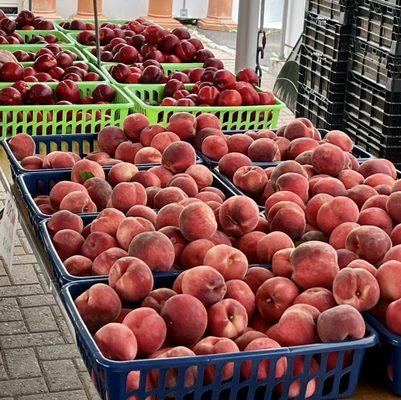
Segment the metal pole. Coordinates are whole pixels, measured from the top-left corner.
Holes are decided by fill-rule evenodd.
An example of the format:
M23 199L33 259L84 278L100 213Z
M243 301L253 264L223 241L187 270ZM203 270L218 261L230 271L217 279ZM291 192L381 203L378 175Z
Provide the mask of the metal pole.
M100 48L99 28L98 9L97 4L97 0L93 0L94 15L95 25L96 46L96 54L97 60L97 64L99 67L101 63Z
M32 11L32 0L29 0L28 7L29 7L29 11Z
M237 46L236 57L235 70L238 71L246 67L255 68L256 64L258 28L259 24L260 0L240 0L238 14Z
M285 60L285 54L286 38L287 22L288 18L289 0L284 0L283 9L282 22L281 37L280 50L280 54L279 56L280 60Z

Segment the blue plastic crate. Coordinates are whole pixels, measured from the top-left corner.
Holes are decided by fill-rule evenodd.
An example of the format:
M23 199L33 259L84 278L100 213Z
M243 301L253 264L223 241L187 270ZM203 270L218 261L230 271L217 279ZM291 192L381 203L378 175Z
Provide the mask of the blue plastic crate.
M133 399L144 400L149 398L162 399L173 398L177 400L192 399L212 400L223 399L237 400L276 399L288 399L288 391L291 384L296 381L301 381L300 399L305 398L307 383L312 379L317 378L316 394L309 399L338 399L352 396L356 389L363 359L367 348L374 346L378 341L376 332L368 325L365 339L328 344L318 344L268 350L203 356L118 362L109 360L102 355L75 307L74 299L100 280L86 280L88 281L70 283L62 288L61 295L76 332L77 344L86 366L102 399L115 400ZM139 389L127 393L126 384L127 375L134 371L140 374ZM257 366L264 360L270 360L270 372L268 378L262 381L257 381ZM274 378L275 366L278 360L284 356L287 360L287 372L282 378ZM184 377L188 368L197 368L198 373L195 384L189 387L184 387ZM216 367L216 381L208 384L203 381L204 372L207 367L212 365ZM234 377L227 381L221 381L221 371L229 362L234 365ZM146 388L146 378L151 371L159 373L159 385L154 388ZM165 379L167 372L173 369L178 373L177 386L167 388ZM294 361L298 357L303 357L305 364L305 373L293 376ZM246 361L252 362L252 375L250 379L246 379L241 376L241 366ZM329 353L338 352L337 364L335 369L326 372ZM155 287L171 287L173 282L171 278L155 279ZM320 370L311 374L309 371L312 358L320 359ZM352 360L349 366L343 367L344 354L352 350ZM283 384L283 393L279 395L273 391L279 384Z
M58 283L60 287L70 282L83 281L94 277L92 276L87 276L81 277L72 275L67 271L52 242L51 236L47 228L48 219L42 219L38 224L38 230L39 236L44 248L45 253L48 258L49 265L51 265ZM224 194L228 197L235 195L219 177L213 174L213 186L223 191ZM85 214L81 215L85 226L98 217L98 213L94 214ZM181 271L176 272L172 273L170 272L166 275L178 275ZM163 277L163 273L159 273L155 276L161 274ZM105 278L105 276L100 276L101 278Z
M368 312L365 316L365 320L377 331L379 340L379 346L372 350L372 351L375 362L378 356L381 369L374 372L380 374L381 378L390 389L397 395L401 396L401 337L392 332L383 324ZM391 380L388 374L390 369L392 370L392 375L393 379Z
M359 161L365 160L374 157L370 153L358 146L354 145L352 153ZM218 166L218 161L212 160L206 156L199 150L197 150L198 156L204 160L205 164L212 168ZM265 168L278 165L279 161L277 162L253 162L253 165L258 166ZM224 134L228 135L232 135L240 133L245 133L246 131L243 130L239 131L224 131ZM328 132L329 131L324 129L319 129L323 139Z

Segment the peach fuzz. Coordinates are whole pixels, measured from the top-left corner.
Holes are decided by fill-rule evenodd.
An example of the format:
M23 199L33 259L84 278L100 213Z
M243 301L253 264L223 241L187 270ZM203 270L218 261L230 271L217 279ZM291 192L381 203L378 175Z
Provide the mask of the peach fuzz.
M88 328L92 332L96 332L98 329L107 324L114 321L119 315L121 311L121 301L114 289L107 285L102 283L96 283L83 293L76 298L74 302L80 315Z
M287 138L291 141L298 138L303 137L313 137L313 132L314 128L312 124L308 119L304 118L296 118L296 119L287 124L284 128L283 136Z
M195 181L190 175L183 173L172 177L168 184L169 187L178 187L182 189L188 196L189 197L195 197L198 193L198 187Z
M274 363L268 359L264 360L257 365L252 363L252 361L246 361L242 364L241 369L243 375L246 380L251 379L254 369L257 368L257 381L265 381L270 375L270 367L275 368L275 371L273 375L275 378L279 378L285 375L287 367L287 359L284 357L282 357ZM269 338L265 338L257 338L252 341L245 347L244 351L256 351L277 349L282 347L274 340Z
M277 203L283 201L293 202L303 209L305 209L305 205L301 198L296 194L292 192L288 191L281 191L273 194L266 200L265 205L265 213L267 214L270 209Z
M140 149L139 149L136 154L134 160L135 164L157 164L161 163L162 159L162 154L156 149L152 147L144 147Z
M314 149L319 146L318 142L312 138L298 138L290 142L290 145L287 151L287 157L290 159L295 159L300 155L306 152L310 152L310 158L312 154ZM311 165L311 162L306 163Z
M147 195L147 202L146 204L148 207L155 208L154 205L154 199L157 193L161 191L163 189L159 187L149 187L145 189L145 191Z
M32 170L42 169L43 167L43 158L42 160L41 156L33 155L35 156L29 156L24 158L20 163L22 168Z
M90 198L89 195L81 191L78 191L69 193L64 197L59 206L59 210L66 210L70 211L74 213L92 213L97 211L96 205L94 203Z
M167 147L163 153L162 160L162 165L169 170L174 174L183 172L191 166L196 164L196 155L195 151L192 146L188 143L184 142L174 142Z
M52 216L47 223L47 227L49 231L52 236L59 231L65 229L70 229L80 233L82 232L84 226L81 217L66 210L55 212Z
M154 309L146 307L142 307L131 311L127 314L122 323L130 329L134 334L137 340L138 348L138 354L146 356L159 350L162 346L165 340L167 333L167 328L163 319Z
M241 153L233 152L234 153L229 153L220 158L218 165L219 167L219 171L230 179L232 179L236 171L241 167L247 166L251 166L252 162L248 156Z
M208 324L208 314L202 302L193 296L186 294L179 294L170 298L165 302L161 311L161 315L166 322L168 334L168 340L172 343L178 343L182 345L186 345L191 346L198 342L205 332ZM187 317L182 318L183 314Z
M194 346L193 345L193 350L196 355L209 355L214 354L235 353L239 352L238 346L231 340L227 338L216 337L212 336L208 336L200 341ZM232 378L234 373L234 363L228 363L221 369L221 381L226 381ZM207 382L211 383L216 381L216 367L213 365L209 365L205 370L205 378Z
M178 203L183 200L188 199L188 197L185 192L182 191L182 189L174 187L166 187L157 192L155 196L154 195L153 207L157 209L161 209L168 204L174 203Z
M379 173L387 174L394 179L397 179L397 172L395 167L392 162L385 159L370 159L364 162L360 167L358 171L360 173L366 178L372 175Z
M373 188L367 185L361 184L363 185L357 185L352 188L348 190L348 197L354 201L358 206L360 209L368 199L374 196L378 195L377 191Z
M84 182L84 187L88 190L88 194L91 199L95 204L98 212L104 210L107 206L110 200L112 192L112 188L110 184L105 180L97 177L94 177L89 179Z
M269 323L279 320L286 309L292 305L294 300L298 296L299 291L296 285L289 279L282 277L274 277L264 282L259 288L256 293L256 306L261 316Z
M364 269L370 273L374 276L376 276L377 272L377 270L373 265L366 261L361 259L355 259L348 264L347 268L351 268L351 269L355 268L359 268Z
M246 135L242 134L234 134L227 137L227 143L228 149L230 153L236 152L237 153L247 154L249 146L255 141L250 137Z
M103 252L96 257L93 262L92 267L92 275L108 275L111 268L116 261L123 257L125 257L129 254L124 250L116 247L112 247Z
M276 182L279 177L287 173L293 173L298 174L304 177L305 178L307 178L307 175L302 165L295 161L291 160L287 160L280 163L276 166L272 172L270 177L273 185L274 187L276 184Z
M98 143L100 151L104 152L108 154L113 158L116 150L119 145L127 140L127 139L123 131L119 128L115 126L109 126L104 128L99 132L98 137Z
M251 160L255 162L272 162L281 160L281 155L277 143L271 139L265 138L261 138L256 140L249 146L248 151L248 155Z
M374 265L380 262L384 257L392 245L390 237L381 229L375 226L366 225L357 228L351 231L348 236L346 242L346 248L352 251L360 257Z
M337 176L341 171L345 163L345 156L342 150L338 147L329 143L318 146L313 152L312 157L312 165L318 174L327 174L333 176Z
M222 244L213 247L207 251L203 261L204 265L210 266L220 272L226 281L234 279L243 279L248 271L248 261L245 255L239 250L227 245Z
M174 290L166 288L160 288L152 291L144 298L141 304L142 307L146 307L154 309L159 315L163 307L165 302L166 301L177 294Z
M80 160L74 165L71 171L71 181L76 182L82 184L88 179L93 177L97 177L105 180L105 173L102 167L97 163L93 161L87 160Z
M366 311L374 307L380 299L380 290L379 285L375 277L366 270L361 268L343 268L336 276L333 283L333 295L338 305L347 304L354 307L361 312Z
M200 190L213 184L213 176L210 170L205 166L200 164L196 164L191 166L186 169L185 173L192 177L196 183L198 187L199 191Z
M226 294L227 288L224 278L218 271L211 267L207 266L198 266L184 272L181 281L181 292L184 294L192 295L201 301L206 308L208 308L214 304L222 300Z
M124 162L126 162L134 164L135 162L135 157L138 151L144 147L139 143L133 143L129 141L128 141L120 143L115 152L115 158Z
M348 234L354 229L360 226L358 223L352 222L344 222L336 227L330 234L329 243L334 249L345 249L345 245Z
M64 197L68 194L76 191L80 191L87 194L87 190L84 186L79 183L67 181L60 181L54 185L50 192L49 197L50 205L56 210L58 210L60 204Z
M279 276L289 278L291 278L293 272L293 268L290 259L293 249L294 248L286 248L278 251L273 254L271 265L272 263L272 271L275 276Z
M125 162L121 162L121 163L113 165L110 170L107 178L109 183L113 186L117 185L118 183L125 182L130 182L134 176L138 173L138 168L134 165L130 163Z
M271 232L263 237L257 244L257 255L259 262L270 264L275 253L280 250L290 248L294 248L294 244L290 237L286 234L282 232Z
M117 209L123 212L127 212L132 206L137 205L146 205L147 201L147 195L145 189L141 184L134 182L122 182L115 186L112 193L111 198L112 205Z
M141 131L149 126L149 121L145 115L138 113L134 113L125 118L124 122L123 127L124 132L127 138L135 142L137 142L139 138Z
M220 196L213 192L204 191L197 194L196 194L195 198L198 199L203 202L207 203L209 206L212 205L211 209L219 208L223 201Z
M234 173L233 180L234 185L246 193L253 194L257 194L263 192L268 180L266 175L262 168L257 166L245 166L241 167Z
M64 261L64 265L69 274L75 276L90 276L92 273L92 260L80 255L75 255L70 257Z
M155 211L149 207L142 205L135 205L129 209L127 213L127 217L140 217L148 220L149 221L154 225L156 224L157 215Z
M197 133L193 141L193 144L196 149L200 150L204 140L209 137L214 136L219 137L225 140L226 140L226 136L224 135L220 129L210 128L205 128L197 132Z
M306 219L307 223L315 227L317 227L317 215L322 205L330 202L334 197L328 194L322 193L316 195L309 200L306 205L305 212Z
M361 174L356 171L349 169L348 169L341 171L338 175L338 179L343 183L346 189L350 189L353 187L364 183L365 179Z
M234 196L224 201L219 210L219 221L225 233L230 236L241 236L249 232L253 231L258 224L259 220L259 209L255 201L245 196Z
M380 173L375 174L371 175L365 179L364 184L370 186L374 188L381 185L386 185L392 187L394 186L395 180L390 176L386 174Z
M168 130L175 133L179 136L181 140L187 140L195 136L196 131L197 127L197 120L194 115L184 112L179 112L172 115L169 120L169 124L167 127Z
M394 260L390 260L381 265L378 269L376 274L376 278L379 284L380 288L380 294L382 299L386 301L391 302L397 300L401 298L401 262Z
M218 161L226 154L229 152L226 139L223 136L212 135L205 138L202 143L201 148L202 153L211 160Z
M248 315L249 320L254 312L256 307L255 302L255 296L248 284L242 280L231 280L227 282L227 290L225 294L224 298L228 298L236 300L244 306Z
M18 161L22 161L24 158L35 155L36 147L35 142L32 137L25 133L21 133L11 138L8 144L11 150L14 155Z
M362 339L365 335L366 328L364 320L361 314L353 307L349 305L339 305L321 313L317 321L317 328L319 336L323 343L339 342L348 339Z
M151 168L150 167L149 172L150 172L158 177L160 181L160 186L163 188L167 187L168 183L171 179L173 175L169 170L162 166L155 166Z
M174 260L174 264L179 265L180 265L180 260L182 252L187 243L185 239L182 235L178 227L174 227L168 226L160 229L159 232L162 233L167 236L170 241L173 245L174 250L175 254Z
M211 128L220 129L220 121L218 117L213 114L209 113L205 113L198 115L196 118L196 131L198 132L203 129L206 128Z
M108 249L113 247L117 247L117 243L115 239L110 235L106 233L102 232L91 232L87 237L82 247L81 254L84 256L89 258L93 260L99 255Z
M289 172L291 173L286 173L282 175L276 180L275 185L277 191L289 191L294 193L298 195L302 200L305 204L308 200L309 196L308 192L309 188L309 184L307 178L299 174L294 172ZM273 177L274 171L272 175Z
M179 136L172 132L166 131L164 132L158 133L158 134L154 136L150 144L150 146L156 149L162 154L164 151L171 143L180 141L181 140Z
M310 187L310 191L312 195L320 194L321 193L325 193L333 196L334 197L343 196L347 196L347 191L343 183L339 179L331 177L321 178L316 180Z
M182 205L176 203L172 203L167 205L160 209L157 215L156 224L155 226L157 230L161 229L163 227L168 226L172 226L179 227L179 218L181 213L184 208Z
M380 194L369 198L364 204L361 209L361 211L373 207L380 208L386 211L386 207L388 199L387 195Z
M85 241L81 234L73 230L69 229L62 229L55 234L53 238L53 243L57 252L59 256L63 261L74 255L79 255L83 246Z
M91 223L90 227L90 231L102 231L111 235L115 237L119 224L126 219L125 214L120 211L114 208L106 208L101 211L97 218ZM102 223L98 226L94 223L97 221Z
M298 295L294 300L294 304L307 304L316 308L321 312L325 311L337 305L334 298L333 293L329 290L325 288L321 287L315 287L306 290Z
M184 269L189 269L198 266L203 265L205 256L208 251L209 250L214 247L214 243L207 239L199 239L186 244L183 248L181 255L181 267Z
M254 266L250 268L249 269L246 275L243 280L251 289L255 295L257 291L262 284L269 279L273 277L273 273L268 269L263 267Z
M331 234L331 233L336 227L345 222L357 222L359 217L359 210L357 206L354 201L346 197L339 196L322 205L318 211L316 220L317 224L321 231L327 234Z
M146 263L152 271L156 272L165 271L169 271L173 265L175 257L174 247L168 237L162 233L158 232L145 232L137 235L134 238L131 242L128 251L130 256L138 258Z
M167 130L165 128L160 125L151 125L153 126L148 126L142 129L139 136L139 140L142 145L146 147L150 146L152 139L159 133L164 132Z
M290 260L294 270L292 277L292 279L297 285L303 289L308 289L314 287L323 287L329 289L332 287L333 280L339 271L337 255L336 251L329 245L323 242L311 241L302 244L293 250Z
M215 187L206 187L202 189L201 188L200 192L212 192L216 194L224 201L226 200L226 196L223 192L223 191Z
M208 321L207 328L209 333L214 336L223 337L234 339L243 334L248 324L248 316L245 307L237 301L233 299L224 299L217 303L216 303L209 308L207 312Z
M257 250L257 245L259 241L267 235L263 232L258 231L254 231L245 234L237 240L236 247L243 253L244 253L248 260L249 264L254 264L258 263Z
M387 212L379 208L372 207L361 211L359 216L358 223L361 225L369 225L376 226L384 230L388 234L390 235L393 229L393 223L391 217L387 213Z
M49 169L72 168L76 163L75 159L73 155L69 153L60 151L55 151L46 155L43 159L40 168ZM31 162L33 157L38 158L38 156L31 156ZM25 157L21 164L28 159Z
M139 217L128 217L119 224L116 234L116 238L120 247L124 250L128 250L130 244L134 237L141 233L146 232L150 232L155 230L155 228L151 222L143 218Z

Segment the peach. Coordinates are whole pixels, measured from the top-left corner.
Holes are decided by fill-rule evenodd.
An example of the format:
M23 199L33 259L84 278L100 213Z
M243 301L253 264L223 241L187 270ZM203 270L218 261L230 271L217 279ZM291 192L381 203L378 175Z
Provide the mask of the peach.
M152 147L144 147L140 149L139 149L134 158L135 164L157 164L161 163L162 159L162 155L159 150L156 149Z
M272 139L277 143L280 152L280 156L281 160L285 160L287 157L287 152L291 142L286 138L282 137L276 137Z
M161 166L155 166L147 170L158 177L160 181L160 185L163 189L164 188L166 187L173 176L173 174L167 169Z
M259 241L266 236L264 232L256 231L247 233L238 239L236 246L242 253L244 253L248 260L249 264L254 264L258 263L257 250L257 245Z
M224 202L226 199L226 197L222 190L219 189L215 187L206 187L202 189L201 188L200 192L212 192L218 195Z
M197 132L197 133L193 141L193 143L194 147L198 150L200 150L204 140L208 137L212 136L216 136L222 138L226 140L225 136L224 135L220 129L212 128L205 128Z
M401 299L397 299L399 300L394 301L391 303L389 305L386 312L386 321L387 325L390 330L398 335L401 335L401 323L400 319L401 311Z
M126 142L119 143L121 144L116 148L115 154L115 158L124 162L127 162L133 164L135 163L135 157L138 151L144 147L139 143L133 143L129 141L126 141Z
M232 243L230 239L224 232L217 230L215 234L210 237L209 240L215 245L223 244L227 245L232 246Z
M379 173L387 174L394 179L397 179L397 172L395 166L389 161L385 159L369 159L362 164L359 169L358 172L362 174L366 178L372 175Z
M279 276L287 278L291 278L293 272L293 268L290 259L293 249L294 248L286 248L278 251L273 255L272 260L272 270L275 276Z
M192 165L184 172L193 178L196 183L199 190L209 186L213 184L213 176L210 170L205 166L200 164L195 164L197 165Z
M206 308L208 308L214 304L222 300L226 294L227 288L224 278L218 271L211 267L207 266L198 266L184 272L181 282L181 292L184 294L192 295L201 301Z
M267 338L267 335L259 331L254 330L250 328L246 328L250 330L248 330L243 334L237 338L235 340L235 344L236 343L240 351L244 351L247 345L255 339L260 338Z
M247 312L244 306L236 300L232 299L224 299L217 303L216 303L209 308L207 312L208 321L207 328L208 326L208 331L212 336L225 337L230 339L234 339L243 334L248 324L248 317Z
M35 156L29 156L24 158L20 163L22 168L32 170L42 169L43 167L43 160L41 156L33 155Z
M98 216L91 224L90 228L90 232L101 231L110 234L111 236L115 236L119 225L125 219L125 215L120 211L114 208L107 208L102 210ZM100 224L96 224L97 221Z
M331 234L331 233L336 227L345 222L357 222L359 217L359 210L357 205L354 201L347 197L339 196L322 205L318 211L316 220L317 224L321 231L327 234Z
M314 128L312 124L308 119L304 118L296 118L296 119L287 124L283 129L283 136L289 139L289 140L293 140L302 137L313 137Z
M395 180L390 176L386 174L380 173L375 174L371 175L365 179L364 184L370 186L374 188L381 185L386 185L392 187L394 186Z
M163 153L162 160L162 165L169 170L174 174L184 172L192 165L196 165L196 154L194 149L189 143L183 142L174 142L167 147Z
M393 246L395 246L401 244L401 224L399 224L395 226L391 233L391 238Z
M233 177L233 183L240 189L246 193L255 194L263 192L264 188L267 183L267 178L265 173L261 167L255 166L245 166L238 168Z
M227 140L227 144L229 152L230 153L236 152L237 153L247 154L249 146L253 143L254 140L250 137L246 135L242 134L236 134L228 136Z
M362 210L369 209L367 208L375 207L380 208L386 211L386 206L388 198L388 195L379 194L369 198L364 204L361 209Z
M74 165L71 171L71 181L83 184L86 180L91 178L96 177L103 179L105 179L105 173L102 167L96 162L88 160L80 160Z
M205 138L202 143L201 148L202 153L207 157L212 160L217 161L221 159L224 155L228 153L228 148L226 139L224 137L213 135Z
M285 375L287 367L287 359L284 357L282 357L277 360L272 360L268 357L255 364L251 361L246 361L242 364L241 368L242 374L246 380L250 380L254 373L255 368L257 368L257 381L266 381L271 374L270 369L271 367L275 369L273 374L274 378L279 378ZM245 347L244 351L256 351L276 349L282 347L275 340L265 337L267 338L261 337L263 338L257 338L253 340Z
M24 158L35 155L36 147L35 142L32 137L24 133L20 133L9 140L8 144L12 152L18 161L22 161Z
M290 142L290 146L287 150L287 157L290 159L296 159L299 155L304 153L305 152L311 152L310 155L311 157L313 150L319 146L318 142L312 138L298 138Z
M292 277L292 280L303 289L308 289L314 287L322 287L331 289L334 278L339 271L339 268L337 262L337 253L329 244L315 241L311 241L302 244L293 250L290 260L294 270Z
M345 249L338 249L337 251L336 249L338 260L338 265L340 269L342 269L346 267L353 261L357 260L359 258L356 254L349 250Z
M141 144L146 147L150 146L152 140L158 133L165 132L166 130L163 126L159 125L151 125L153 126L148 126L142 129L142 130L139 135L139 139Z
M234 279L243 279L247 273L248 267L248 261L245 255L239 250L224 244L220 244L209 249L206 254L203 261L204 264L212 267L221 273L226 281Z
M280 161L281 155L277 143L271 139L265 138L261 138L256 140L249 146L248 151L248 155L251 160L255 162L267 162Z
M272 207L277 203L283 201L292 202L296 204L303 209L305 208L304 202L302 200L298 195L292 192L288 191L281 191L273 194L266 200L265 207L265 213L267 214Z
M392 220L385 210L378 208L372 207L361 211L358 221L359 225L371 225L376 226L384 230L388 234L390 235L393 229L393 224Z
M170 203L159 210L157 217L155 226L157 230L161 229L163 227L168 226L172 226L179 227L179 218L181 213L184 208L182 205L175 203Z
M152 223L152 226L156 224L157 215L155 211L149 207L142 205L136 205L132 207L131 207L127 213L127 217L140 217L146 219Z
M158 134L154 136L150 144L150 146L156 149L162 154L164 151L171 143L180 141L181 140L179 136L172 132L166 131L164 132L158 133Z
M111 360L120 361L127 361L135 359L137 352L137 341L135 335L129 328L122 324L118 323L109 323L98 330L94 336L94 339L103 356Z
M233 152L234 153L229 153L223 156L219 161L219 171L230 179L232 179L235 173L239 168L252 165L251 159L247 156L241 153Z
M156 272L163 271L169 271L173 265L175 256L174 246L167 236L159 232L145 232L139 234L131 241L128 252L130 256L138 258L146 263L152 271Z
M202 302L195 297L187 294L178 294L166 300L161 311L161 315L166 322L168 334L168 340L172 343L179 343L183 345L191 346L198 342L205 332L208 324L208 314ZM181 317L185 314L185 318Z
M333 198L334 197L328 194L322 193L316 195L307 202L305 210L306 221L311 225L316 227L317 225L316 219L317 217L318 212L323 204L329 203Z
M199 239L187 244L183 249L181 255L181 264L184 269L189 269L194 267L199 266L204 264L204 259L207 252L213 247L214 247L214 243L209 240L205 239Z
M142 307L146 307L154 309L156 312L160 314L161 310L163 307L165 302L170 298L178 294L174 291L174 290L166 288L160 288L152 291L143 300L141 304Z
M98 135L98 143L100 151L107 153L113 158L116 150L119 145L127 140L127 139L123 131L119 128L115 126L107 126L100 131Z
M75 214L67 210L62 210L53 214L47 223L47 228L49 232L52 236L59 231L64 229L68 229L73 230L79 233L82 233L83 227L83 223L82 218Z
M130 244L134 237L140 233L154 231L155 229L151 222L143 218L139 217L128 217L119 224L116 235L116 238L121 248L125 250L128 250Z
M228 298L236 300L244 306L247 312L249 320L253 314L255 310L255 296L251 289L245 281L239 280L231 280L227 282L227 290L225 294L224 298Z
M57 211L61 202L66 195L73 192L80 191L87 194L87 189L82 185L78 183L74 182L64 181L60 181L54 185L50 192L49 197L50 205Z
M376 278L380 287L380 293L382 298L386 301L391 302L397 300L401 298L401 287L400 282L401 262L395 260L391 260L382 264L378 269L376 274Z
M59 210L67 210L74 213L92 213L97 211L96 205L94 203L90 198L88 194L81 191L77 191L69 193L64 197L59 206Z
M161 187L161 182L158 176L149 171L140 171L135 174L131 180L132 182L136 182L141 184L144 188L151 187Z
M63 261L71 257L80 253L85 240L80 233L70 229L64 229L57 231L53 238L53 243L57 252L59 256Z
M312 166L311 166L312 162L311 159L313 151L314 150L308 150L310 151L305 151L299 154L295 157L294 156L294 160L303 166L305 170L305 166L310 166L314 170ZM312 173L314 174L316 172Z
M338 175L338 179L343 183L346 189L350 189L353 187L364 183L365 179L361 174L356 171L349 169L348 169L341 171Z
M83 293L76 298L74 302L80 315L88 328L92 332L96 332L98 329L107 324L114 321L119 315L121 311L121 301L114 289L107 285L102 283L96 283Z
M312 157L312 165L318 174L327 174L332 176L336 176L340 173L343 168L346 159L342 149L336 146L329 143L327 143L318 146L313 152Z
M254 266L249 269L246 275L243 280L251 289L255 295L257 291L262 284L269 279L273 277L273 276L272 272L268 269L263 267Z
M161 348L165 340L167 333L167 328L163 319L153 308L141 307L130 312L123 320L123 325L127 326L134 334L137 340L138 346L138 354L143 355L148 355L155 352Z
M107 153L105 152L96 151L89 153L86 157L86 159L97 162L105 162L110 159L111 159L110 155Z
M203 203L194 203L185 207L182 211L179 218L179 225L181 232L186 239L191 241L199 239L208 239L217 231L217 223L213 212L210 207Z
M351 269L355 268L359 268L364 269L369 272L374 276L376 276L377 272L377 269L371 264L364 260L360 259L355 259L348 264L347 268L351 268Z
M294 304L307 304L316 308L321 312L336 306L336 303L332 292L326 288L320 287L315 287L306 290L298 295L294 300Z
M337 130L335 130L328 132L324 140L340 148L344 151L349 152L351 152L353 148L353 143L349 136L345 133L341 131Z
M333 295L338 305L347 304L354 307L361 312L366 311L374 307L379 300L380 294L380 290L379 285L375 277L366 270L361 268L343 268L336 276L333 283Z
M117 247L117 243L115 239L110 235L106 233L102 232L93 232L88 235L82 247L81 254L84 256L89 258L93 260L100 254L108 249L113 247Z
M328 243L329 239L327 235L326 235L322 232L314 230L306 230L310 227L306 226L308 227L305 229L305 233L301 236L300 240L301 242L316 241L320 241Z
M338 179L330 177L326 177L328 178L323 178L316 180L311 191L312 195L320 194L321 193L325 193L333 196L334 197L343 196L347 196L347 191L343 183Z
M90 276L92 273L92 260L80 255L75 255L70 257L64 261L64 265L69 274L75 276Z
M166 204L177 203L188 198L186 194L182 189L174 187L167 187L169 188L164 188L157 192L155 196L154 195L153 207L157 209L163 208Z
M190 175L183 173L172 177L168 184L169 187L178 187L184 191L188 196L189 197L195 197L198 193L198 187L195 181Z
M275 340L283 346L293 346L313 344L319 341L316 326L316 321L320 313L318 309L307 304L295 304L297 305L290 306L283 314L277 324L273 325L267 332L268 336ZM297 334L293 335L294 330Z
M231 340L227 338L223 338L219 337L210 336L203 339L196 344L193 348L194 353L197 355L209 355L214 354L235 353L239 352L238 346ZM226 381L232 378L234 373L234 363L228 363L221 369L220 376L221 381ZM208 383L212 383L216 381L216 366L210 364L205 370L205 378Z
M249 232L253 231L258 224L259 220L259 209L255 201L245 196L234 196L224 201L219 210L219 221L225 233L230 236L241 236Z
M357 228L351 231L348 236L346 242L346 248L352 251L360 257L374 265L381 261L391 247L392 245L390 237L381 229L375 226L366 225Z
M140 184L135 182L124 182L117 184L114 188L111 196L111 200L113 207L123 212L127 212L132 206L137 205L146 205L147 201L147 194L144 187Z
M75 160L72 154L60 151L55 151L46 155L42 161L42 166L39 168L49 169L72 168L75 164ZM25 158L22 162L23 162L27 159Z
M377 191L373 188L367 185L357 185L352 188L348 190L348 197L354 201L358 206L360 209L366 201L370 198L374 196L378 195Z
M130 163L126 162L121 162L121 163L113 165L110 170L107 178L109 183L114 186L122 182L130 182L134 176L138 173L138 168L134 165Z
M333 248L338 249L345 249L345 244L349 233L354 229L360 226L358 223L352 222L344 222L336 227L331 233L330 236L329 243Z
M277 191L288 191L292 192L296 194L301 198L304 203L306 203L309 197L308 193L309 187L308 180L303 176L297 173L291 172L290 173L286 173L277 178L275 185ZM274 173L273 171L272 178ZM273 177L272 181L273 182Z
M168 131L173 132L179 136L181 140L187 140L195 136L197 128L197 121L194 115L184 112L179 112L172 115L169 120L169 124L167 127Z
M203 202L207 203L211 203L213 207L218 208L219 208L223 201L220 196L213 192L204 191L197 194L196 194L195 198L198 199Z
M112 188L109 183L105 180L101 178L94 177L89 179L84 182L84 187L86 188L89 195L91 199L96 205L97 211L101 211L106 208L109 201L111 197L112 192Z
M159 232L162 233L167 236L173 245L175 254L175 257L174 264L180 264L181 255L187 243L187 242L182 235L178 227L167 226L160 229Z
M364 320L360 312L350 305L339 305L321 313L317 321L317 326L318 334L323 343L340 342L347 339L362 339L365 335L366 328Z
M123 126L124 132L126 137L132 141L137 142L139 138L141 131L149 126L149 122L148 118L144 115L139 113L134 113L125 118Z
M220 129L220 122L219 118L215 115L210 113L202 113L196 117L196 128L197 132L198 132L204 128L208 128L209 127L217 129Z
M397 192L393 192L389 197L386 205L386 209L388 213L397 223L401 222L401 204L400 206L401 198L401 192L399 191Z
M400 261L401 263L401 245L396 245L388 250L383 259L383 262L386 262L392 260Z
M116 261L123 257L125 257L129 254L124 250L116 247L112 247L99 254L94 260L92 266L92 275L108 275L111 268Z
M272 259L275 253L280 250L290 248L294 248L294 244L292 240L286 233L280 232L271 232L263 237L257 244L257 255L259 262L270 264L272 263Z
M279 320L284 311L293 304L294 299L298 296L299 291L295 284L289 279L282 277L274 277L264 282L259 288L256 293L256 306L261 316L269 323Z

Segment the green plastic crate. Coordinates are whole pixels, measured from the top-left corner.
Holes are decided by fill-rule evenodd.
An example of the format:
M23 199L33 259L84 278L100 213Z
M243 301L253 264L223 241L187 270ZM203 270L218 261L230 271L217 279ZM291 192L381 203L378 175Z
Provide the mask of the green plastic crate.
M12 53L16 51L21 50L27 52L31 52L36 54L39 50L45 47L47 45L42 44L28 45L30 44L25 44L23 45L0 45L0 50L6 50L12 52ZM71 44L61 44L60 47L63 50L68 50L76 54L77 54L78 57L76 61L88 61L87 57L84 55L82 51L77 48L77 47L70 43Z
M70 33L79 32L81 31L73 30L68 30L64 28L59 24L66 21L67 23L66 19L55 19L57 20L53 20L53 22L56 28L60 31L66 33ZM112 23L121 25L128 21L126 20L99 20L99 25L106 22L107 23ZM82 22L89 23L94 23L96 22L92 19L86 19Z
M57 30L50 30L52 31L46 30L17 30L16 33L20 34L24 39L25 43L24 44L25 45L31 45L28 43L26 43L28 41L34 36L46 36L51 34L56 36L58 40L57 44L69 44L73 43L71 39L67 37L64 33ZM19 46L22 44L10 45L4 44L4 46L13 47ZM36 44L31 44L33 45L38 45Z
M167 76L174 72L181 71L188 69L201 68L203 65L203 63L161 63L163 68L165 76ZM104 74L110 82L119 87L126 87L134 84L129 84L121 83L117 82L112 76L110 72L111 67L120 63L103 63L101 68ZM96 57L95 58L96 61Z
M276 129L278 122L280 111L286 107L284 103L277 99L275 105L269 106L250 106L228 107L215 106L211 107L201 107L197 106L193 107L161 106L156 105L162 100L164 84L151 84L147 85L131 85L123 89L133 98L135 106L135 111L144 114L148 117L150 124L159 124L166 126L170 117L175 113L180 112L188 112L197 115L204 113L210 113L215 115L219 118L223 130L245 130L268 129ZM193 84L185 85L185 89L191 89Z
M115 125L122 126L124 120L128 114L134 112L133 103L131 99L120 89L112 85L116 90L116 97L113 103L109 104L60 105L48 105L34 106L30 105L14 106L0 106L0 140L13 136L19 133L27 133L31 135L47 135L97 132L104 127L110 125ZM84 97L90 96L96 87L101 84L100 83L77 83ZM90 119L84 121L78 113L91 113ZM11 86L9 84L1 83L0 89ZM58 83L47 83L54 90ZM57 119L52 118L57 112ZM29 85L34 86L36 82Z

